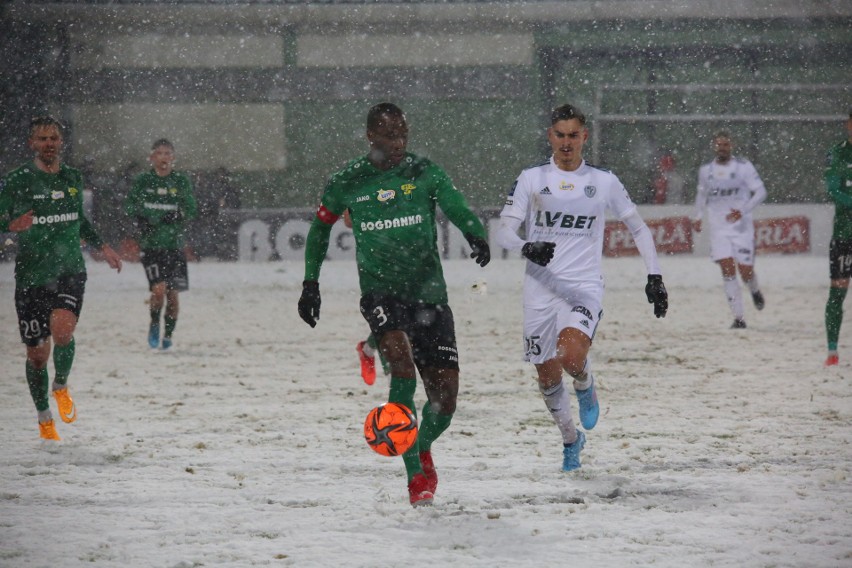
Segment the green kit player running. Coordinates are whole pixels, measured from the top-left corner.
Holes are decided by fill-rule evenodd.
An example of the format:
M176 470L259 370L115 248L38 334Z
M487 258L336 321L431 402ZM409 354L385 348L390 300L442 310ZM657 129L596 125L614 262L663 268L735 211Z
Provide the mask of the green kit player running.
M824 174L825 184L830 197L835 202L835 211L832 238L830 242L830 288L825 310L825 323L827 338L828 355L824 365L831 366L839 364L838 347L839 334L843 317L843 305L852 275L852 110L846 120L847 139L831 148L828 155L828 164Z
M172 347L172 336L179 314L179 292L188 290L188 273L186 257L184 251L184 234L185 222L197 217L197 205L190 180L184 173L174 171L175 152L173 144L168 139L160 139L154 142L149 160L153 166L151 170L136 177L125 204L125 211L135 221L139 234L141 258L151 293L149 306L150 316L148 342L152 350L161 347L165 351ZM164 333L160 344L160 316L165 304Z
M69 393L67 384L75 353L74 331L81 311L87 276L80 244L81 239L102 252L108 265L120 272L122 263L116 252L102 241L83 213L83 182L80 172L61 163L63 132L61 123L53 117L41 116L31 120L28 144L35 154L34 159L9 173L0 189L0 232L15 232L19 236L15 268L15 303L22 342L26 345L25 375L38 415L40 437L60 441L49 406L49 380L47 366L52 350L55 373L52 390L62 420L69 424L77 419L76 406Z
M299 316L313 328L320 316L319 274L328 248L332 225L348 209L351 214L361 294L360 309L391 369L389 401L403 404L416 413L414 398L418 370L428 399L422 410L417 443L402 456L407 472L410 503L415 506L431 504L437 485L437 476L431 454L431 445L448 427L456 408L459 381L459 365L452 311L449 306L437 242L436 210L439 206L450 221L462 231L478 264L485 266L491 258L484 227L444 171L429 160L406 152L409 131L402 109L388 102L371 107L367 116L368 155L353 160L330 178L306 239L304 288L298 305Z

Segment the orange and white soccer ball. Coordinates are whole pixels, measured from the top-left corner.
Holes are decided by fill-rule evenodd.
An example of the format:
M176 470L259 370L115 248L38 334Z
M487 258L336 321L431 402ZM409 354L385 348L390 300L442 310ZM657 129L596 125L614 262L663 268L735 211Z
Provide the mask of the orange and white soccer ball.
M368 413L364 425L364 433L367 443L373 450L382 455L391 457L401 455L415 443L418 433L417 421L412 411L404 405L398 403L388 402L373 409Z

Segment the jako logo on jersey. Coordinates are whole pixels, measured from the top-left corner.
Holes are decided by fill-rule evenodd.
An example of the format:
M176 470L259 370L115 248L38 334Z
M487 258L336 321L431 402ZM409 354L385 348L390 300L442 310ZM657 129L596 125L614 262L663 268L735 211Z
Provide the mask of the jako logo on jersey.
M423 215L410 215L381 221L369 222L361 222L360 226L362 231L384 230L393 228L404 227L423 223Z
M64 198L64 192L60 190L56 190L51 192L51 198L55 200L61 199Z
M395 198L396 192L395 190L388 190L380 189L377 193L377 198L379 202L386 202L390 200Z
M356 203L365 202L370 200L370 196L368 195L364 195L357 198L356 199Z
M596 220L596 216L590 216L580 215L576 216L559 212L541 211L537 211L536 216L535 225L540 226L553 227L558 225L561 228L592 229L592 223ZM542 220L542 213L544 217Z
M542 195L552 195L551 190L550 192L549 187L545 186L539 193Z
M41 225L65 222L76 221L78 218L78 213L74 212L72 213L33 217L33 225L37 224Z
M576 187L572 184L564 182L563 180L560 184L559 189L565 191L565 190L570 191L571 191Z
M587 197L590 198L594 197L596 193L596 187L591 185L588 185L584 187L584 192Z

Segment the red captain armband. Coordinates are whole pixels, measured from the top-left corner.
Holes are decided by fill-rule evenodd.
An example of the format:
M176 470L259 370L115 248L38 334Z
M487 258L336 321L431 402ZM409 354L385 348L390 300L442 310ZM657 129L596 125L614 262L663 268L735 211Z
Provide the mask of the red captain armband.
M333 213L329 210L323 205L320 205L317 211L316 215L319 220L327 224L332 225L338 220L340 216Z

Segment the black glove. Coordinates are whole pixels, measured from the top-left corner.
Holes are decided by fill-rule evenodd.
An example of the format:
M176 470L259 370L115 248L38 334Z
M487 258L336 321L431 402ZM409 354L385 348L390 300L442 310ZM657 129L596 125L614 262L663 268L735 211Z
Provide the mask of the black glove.
M138 216L134 218L134 223L140 235L144 237L149 235L152 232L153 228L152 224L143 216Z
M318 281L304 281L302 294L298 302L298 311L300 318L312 327L315 327L320 314L321 299Z
M654 303L654 313L657 318L665 317L668 309L668 295L662 280L662 275L648 275L648 281L645 288L645 292L649 303Z
M555 246L556 246L554 242L537 241L535 242L529 242L523 245L522 251L522 255L534 263L541 266L547 266L554 256Z
M174 224L178 223L182 221L183 217L182 213L178 210L179 211L171 211L165 214L161 217L160 222L164 224Z
M490 247L486 240L469 233L465 233L464 236L472 250L470 257L475 259L475 262L482 267L486 266L490 261L491 256L490 251Z

